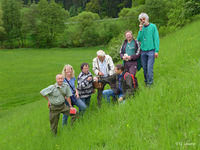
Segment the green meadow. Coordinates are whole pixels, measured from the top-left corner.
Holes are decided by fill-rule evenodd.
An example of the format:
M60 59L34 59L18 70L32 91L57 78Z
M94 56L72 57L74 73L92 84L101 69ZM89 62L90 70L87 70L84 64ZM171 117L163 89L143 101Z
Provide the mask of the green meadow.
M96 94L92 96L91 105L83 117L79 118L73 127L69 126L62 127L60 118L57 137L52 136L50 132L47 103L45 99L40 96L39 91L43 88L55 82L55 74L61 72L63 65L68 63L74 66L77 76L80 71L79 65L83 62L87 62L91 64L97 50L103 47L68 49L26 49L4 50L0 50L0 109L0 149L5 150L62 150L66 149L73 150L197 150L200 146L200 82L199 78L200 70L200 46L199 42L200 36L200 19L171 34L161 39L159 57L156 61L154 67L154 77L155 83L152 88L145 88L143 81L144 79L142 70L137 74L139 85L139 89L135 96L127 100L125 104L108 105L104 102L99 110L97 106Z
M0 88L1 93L0 96L0 108L5 109L32 102L42 99L38 93L40 89L45 87L49 84L53 84L55 81L55 75L61 72L65 64L71 64L76 71L77 76L80 72L80 67L81 63L86 62L92 65L92 60L96 55L96 51L103 47L94 47L92 48L84 48L62 49L58 48L50 49L23 49L5 50L1 50L0 53L1 58L0 63L0 82L2 86Z

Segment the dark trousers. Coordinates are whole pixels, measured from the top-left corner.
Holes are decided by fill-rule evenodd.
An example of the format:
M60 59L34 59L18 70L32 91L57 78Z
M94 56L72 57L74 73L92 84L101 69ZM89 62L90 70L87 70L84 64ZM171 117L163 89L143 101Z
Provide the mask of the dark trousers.
M98 91L97 95L98 105L99 108L101 105L101 104L103 93L104 88L107 83L101 83L103 84L103 88L101 89L96 90ZM108 83L110 86L112 89L111 83Z
M125 71L126 71L134 75L135 76L137 69L137 61L131 61L129 62L125 62L124 65Z
M57 129L60 116L61 112L62 113L68 116L70 115L70 107L65 105L64 103L60 105L55 105L51 104L49 110L49 114L50 124L51 130L56 136L57 132ZM75 120L76 116L77 115L71 115L72 119L71 120L71 126Z

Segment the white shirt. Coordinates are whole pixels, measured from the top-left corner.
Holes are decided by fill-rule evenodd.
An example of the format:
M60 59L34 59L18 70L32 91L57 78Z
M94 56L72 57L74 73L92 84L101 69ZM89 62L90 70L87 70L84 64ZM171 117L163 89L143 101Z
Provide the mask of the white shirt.
M104 60L102 63L98 58L98 60L100 71L101 72L105 75L103 76L106 77L108 76L107 69L107 65L105 59Z

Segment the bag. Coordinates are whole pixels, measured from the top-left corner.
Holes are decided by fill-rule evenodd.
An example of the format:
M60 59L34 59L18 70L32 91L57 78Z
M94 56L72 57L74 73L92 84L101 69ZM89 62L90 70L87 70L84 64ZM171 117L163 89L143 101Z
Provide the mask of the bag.
M137 87L135 76L133 74L126 72L124 75L124 80L126 80L126 76L129 75L132 77L134 89L135 88Z
M71 114L75 115L77 111L76 108L70 108L70 114Z
M103 84L102 83L97 81L93 81L93 88L98 89L103 89Z
M74 105L77 99L76 99L75 95L74 95L70 96L70 97L72 105Z

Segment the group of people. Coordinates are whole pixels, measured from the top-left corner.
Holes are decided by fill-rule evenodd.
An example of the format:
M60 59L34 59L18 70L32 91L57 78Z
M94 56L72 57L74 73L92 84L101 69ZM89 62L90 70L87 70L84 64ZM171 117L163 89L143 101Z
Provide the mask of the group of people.
M55 134L57 133L57 129L60 113L64 113L62 123L64 126L67 122L68 116L72 116L71 123L72 125L77 115L83 114L86 110L88 106L89 108L91 96L97 88L97 95L98 105L100 108L103 96L106 102L110 103L110 97L112 97L114 101L124 103L126 98L134 95L135 91L138 87L138 82L136 77L136 73L140 68L140 60L144 71L145 84L149 87L153 84L153 67L155 59L158 57L159 45L159 36L158 31L155 24L149 23L149 16L145 13L141 13L139 16L140 25L137 40L133 38L133 35L131 31L126 31L125 36L126 40L124 41L120 50L120 56L123 61L123 64L118 64L115 66L110 56L105 54L106 53L102 50L97 51L97 56L93 60L93 65L92 69L95 75L95 78L89 70L89 63L82 63L80 67L81 71L77 79L77 88L75 85L76 80L74 70L72 66L68 64L63 67L62 73L56 75L56 83L47 87L40 92L43 97L48 100L48 105L49 109L51 130ZM106 84L110 84L110 89L103 90ZM77 106L79 110L79 114L74 107Z

